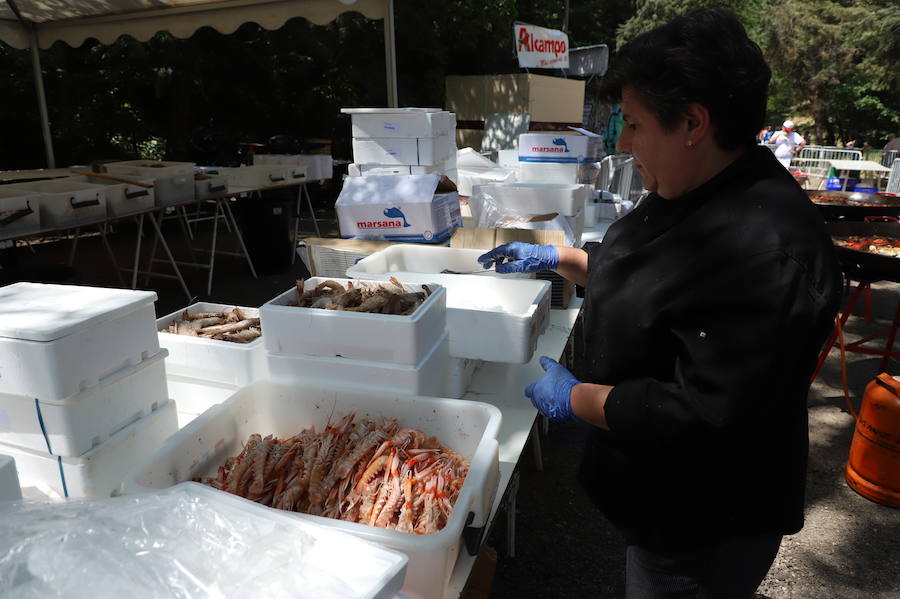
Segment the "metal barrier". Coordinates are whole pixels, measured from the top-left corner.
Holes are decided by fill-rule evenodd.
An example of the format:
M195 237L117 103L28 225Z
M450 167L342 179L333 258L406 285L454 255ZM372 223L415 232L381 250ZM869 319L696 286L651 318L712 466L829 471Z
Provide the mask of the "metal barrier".
M861 150L833 147L835 146L805 146L797 156L798 159L822 160L862 160L863 155Z
M892 164L885 191L888 193L896 194L900 194L900 160L894 160Z
M887 150L882 153L881 160L881 164L887 168L891 168L895 161L900 151L896 150Z

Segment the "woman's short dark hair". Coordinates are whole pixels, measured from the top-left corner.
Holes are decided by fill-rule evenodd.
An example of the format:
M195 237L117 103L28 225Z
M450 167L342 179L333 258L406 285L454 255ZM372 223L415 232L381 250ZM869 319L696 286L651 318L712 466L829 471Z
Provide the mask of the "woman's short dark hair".
M695 102L704 105L710 114L715 140L722 149L731 150L743 145L755 144L756 135L765 119L768 86L771 72L758 45L749 39L743 26L732 12L721 8L707 8L686 13L661 26L635 37L618 51L601 86L601 95L608 101L619 102L624 85L631 86L665 129L675 129L687 104Z

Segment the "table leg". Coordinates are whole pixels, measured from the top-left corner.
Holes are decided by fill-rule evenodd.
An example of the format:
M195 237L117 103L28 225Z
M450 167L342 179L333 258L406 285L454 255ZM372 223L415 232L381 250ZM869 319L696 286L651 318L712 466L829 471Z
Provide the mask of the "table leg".
M306 184L302 184L302 189L306 196L308 206L310 210L311 216L316 233L316 237L321 237L321 235L318 224L314 209L311 201L311 197L308 191ZM293 253L296 254L296 252Z
M131 288L136 289L141 244L144 219L144 214L142 214L138 217L137 230L137 234L135 251L134 255L132 277Z
M102 242L109 256L118 280L120 286L125 288L125 283L122 277L112 249L107 238L106 231L107 223L103 223L98 226Z
M507 519L507 533L506 552L508 557L515 558L515 546L516 502L520 479L520 473L517 471L512 474L508 485L505 503L505 507Z
M210 251L209 272L208 276L207 295L211 295L211 287L213 278L216 249L217 233L219 212L220 208L219 201L218 199L215 204L215 209L213 221L213 228L211 246Z
M251 271L252 277L256 278L258 277L253 264L243 240L242 235L231 210L230 209L229 199L227 197L219 199L222 203L226 225L230 221L234 232L237 238L243 254Z
M154 228L158 242L162 246L181 285L187 297L188 303L192 301L193 297L190 292L182 276L175 260L164 238L158 222L151 216L150 221ZM152 255L151 257L151 267L152 265Z
M150 273L152 273L158 241L162 237L161 228L160 228L165 211L164 207L159 213L159 221L156 220L156 214L151 212L148 216L155 229L161 232L153 238L151 245L150 253L148 261L147 272L144 282L144 286L148 286L150 282Z
M67 266L72 267L74 260L78 242L80 232L80 228L76 228L72 242L69 257L67 262Z

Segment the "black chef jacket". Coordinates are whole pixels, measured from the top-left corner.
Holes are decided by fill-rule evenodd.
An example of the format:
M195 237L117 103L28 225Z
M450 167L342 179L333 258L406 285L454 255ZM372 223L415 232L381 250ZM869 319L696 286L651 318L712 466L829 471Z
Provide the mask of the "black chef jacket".
M584 381L614 386L605 407L610 432L595 428L587 445L580 478L593 499L631 542L662 551L703 545L741 534L793 533L802 528L807 455L807 392L819 349L832 328L840 297L841 271L821 215L794 180L767 148L754 147L704 185L674 200L652 194L609 229L602 243L590 253L584 307Z

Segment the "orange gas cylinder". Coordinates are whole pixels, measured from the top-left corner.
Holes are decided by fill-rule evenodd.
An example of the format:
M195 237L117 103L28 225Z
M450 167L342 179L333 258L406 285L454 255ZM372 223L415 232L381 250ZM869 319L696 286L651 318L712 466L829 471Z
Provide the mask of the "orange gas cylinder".
M881 373L867 385L857 419L845 473L846 482L854 490L866 498L881 504L900 509L900 381L885 373Z

